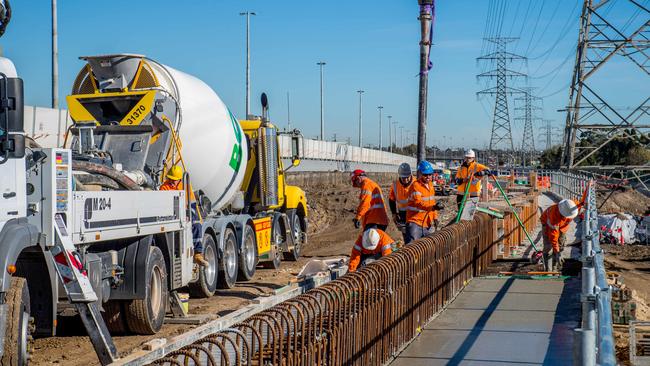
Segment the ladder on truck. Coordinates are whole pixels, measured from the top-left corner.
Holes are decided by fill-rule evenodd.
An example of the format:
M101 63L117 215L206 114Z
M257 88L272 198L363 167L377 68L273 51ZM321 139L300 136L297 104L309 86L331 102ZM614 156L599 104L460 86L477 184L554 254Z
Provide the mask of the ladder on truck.
M86 329L101 364L105 365L114 362L117 358L117 350L96 303L97 297L79 258L68 232L65 222L60 214L55 214L55 240L54 246L51 250L55 263L55 267L60 279L63 284L70 303L74 305Z

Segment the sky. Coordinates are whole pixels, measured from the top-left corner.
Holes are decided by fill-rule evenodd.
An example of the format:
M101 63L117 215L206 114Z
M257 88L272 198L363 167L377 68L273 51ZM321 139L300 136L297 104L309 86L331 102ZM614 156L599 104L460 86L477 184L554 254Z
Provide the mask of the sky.
M412 135L417 129L419 50L420 31L417 1L374 0L305 2L294 0L200 0L183 2L164 0L111 1L65 0L58 2L60 107L65 109L65 98L77 73L84 64L78 56L117 53L144 54L162 63L199 77L216 91L238 118L245 116L245 17L238 15L243 11L254 11L257 15L251 18L251 110L260 115L259 94L267 92L270 102L270 118L281 127L287 127L287 92L290 100L291 127L300 129L306 137L316 137L320 130L320 92L318 61L324 61L325 137L329 139L358 141L359 89L363 90L363 143L377 145L379 138L379 105L383 106L383 146L388 142L388 115ZM494 97L477 98L476 91L494 86L494 80L477 81L476 75L495 66L475 59L494 50L481 39L498 34L520 38L507 46L509 51L529 57L528 63L514 62L508 67L531 75L527 80L513 80L513 87L533 86L537 95L545 96L537 113L540 118L551 119L556 127L564 126L565 113L556 111L566 107L575 56L581 0L437 0L431 57L433 68L429 75L429 92L427 142L442 147L484 147L489 143L494 103ZM12 59L25 83L25 96L27 105L47 106L51 104L51 46L50 0L14 0L12 20L0 43L4 56ZM613 64L612 77L605 77L600 84L622 86L616 95L624 105L629 96L648 95L647 83L637 83L626 65ZM521 144L523 122L512 120L515 145ZM635 15L617 7L614 0L612 15L623 21ZM509 99L511 119L521 114L515 100Z

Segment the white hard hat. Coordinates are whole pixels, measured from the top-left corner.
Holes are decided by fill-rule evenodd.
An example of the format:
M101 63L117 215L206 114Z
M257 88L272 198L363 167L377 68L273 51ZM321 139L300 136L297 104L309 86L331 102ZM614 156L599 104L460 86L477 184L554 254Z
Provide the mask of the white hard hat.
M471 149L470 149L466 151L464 156L467 158L475 158L475 152Z
M410 165L407 163L401 163L398 169L398 176L401 178L406 178L410 176L412 176L412 171Z
M369 229L364 232L362 240L362 245L364 249L368 250L372 250L376 249L378 245L380 240L380 236L377 230L375 229Z
M574 218L578 215L578 208L576 204L573 200L568 199L564 199L558 203L558 207L561 215L567 218L573 219Z

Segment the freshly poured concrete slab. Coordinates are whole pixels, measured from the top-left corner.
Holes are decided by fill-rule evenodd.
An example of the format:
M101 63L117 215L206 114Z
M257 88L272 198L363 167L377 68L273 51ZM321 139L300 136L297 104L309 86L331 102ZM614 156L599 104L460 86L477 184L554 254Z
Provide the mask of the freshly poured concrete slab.
M577 298L581 284L575 279L563 280L535 280L508 278L491 279L481 278L473 280L461 294L434 320L425 326L418 338L405 349L391 365L396 366L441 365L572 365L573 329L577 328L580 318L580 304Z

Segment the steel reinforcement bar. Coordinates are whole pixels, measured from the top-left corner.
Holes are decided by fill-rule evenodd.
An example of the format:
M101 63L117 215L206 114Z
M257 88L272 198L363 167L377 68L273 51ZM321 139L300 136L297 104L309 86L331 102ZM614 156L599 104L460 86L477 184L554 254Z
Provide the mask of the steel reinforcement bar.
M417 335L423 325L431 319L463 289L469 279L479 274L494 258L496 238L493 219L484 214L477 214L473 220L459 223L441 230L430 236L417 241L374 263L255 315L229 329L207 336L152 363L158 365L381 365L392 358Z

